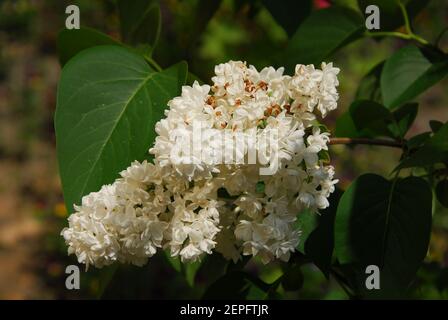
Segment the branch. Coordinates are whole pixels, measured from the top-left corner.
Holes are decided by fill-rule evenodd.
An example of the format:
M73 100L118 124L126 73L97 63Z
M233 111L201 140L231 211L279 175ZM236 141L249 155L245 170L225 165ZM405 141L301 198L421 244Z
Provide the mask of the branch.
M330 140L329 144L332 145L339 145L337 144L350 145L360 144L369 145L376 145L392 147L398 148L402 148L404 147L404 143L399 141L383 139L358 138L347 138L343 137L345 138L330 138Z
M406 33L398 32L372 32L366 31L364 35L372 37L377 37L388 36L401 38L403 39L414 40L422 44L423 45L429 45L429 42L416 34L413 32L407 11L405 5L399 0L397 3L402 13L405 24L405 27Z

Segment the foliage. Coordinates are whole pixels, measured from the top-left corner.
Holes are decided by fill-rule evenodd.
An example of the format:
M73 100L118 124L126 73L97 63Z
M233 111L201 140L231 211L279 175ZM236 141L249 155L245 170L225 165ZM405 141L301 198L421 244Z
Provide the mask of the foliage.
M297 251L275 280L263 281L246 267L247 261L219 263L223 268L216 272L203 294L204 298L278 298L286 291L299 291L304 281L303 266L313 262L327 278L335 278L350 297L375 298L408 296L416 275L427 253L432 221L433 196L447 207L448 189L448 123L431 122L432 132L408 137L408 131L418 114L418 104L413 101L421 94L443 79L448 72L448 56L439 47L414 34L410 20L420 12L428 1L374 1L383 11L384 30L373 32L365 30L362 12L371 1L358 1L357 5L348 5L348 1L336 1L330 8L311 10L311 2L286 1L285 5L277 1L255 1L244 0L236 2L248 7L247 16L262 8L267 9L288 35L280 54L267 53L262 63L285 65L290 70L297 63L315 63L326 59L352 42L393 37L404 39L408 43L370 70L361 82L349 110L337 120L336 135L374 144L382 144L380 138L396 143L403 153L391 178L367 173L355 179L345 192L338 190L330 199L331 205L318 216L298 213L298 222L303 230L303 240ZM93 29L62 31L58 41L60 60L64 66L59 86L55 122L60 171L67 207L79 202L83 195L113 181L117 173L134 160L142 160L154 139L154 124L162 117L167 101L179 94L182 85L195 77L194 61L188 59L198 40L220 5L220 1L196 1L195 11L204 10L206 19L197 19L197 25L183 25L194 33L187 39L174 39L171 44L173 53L166 55L167 39L160 38L161 16L158 1L133 1L133 6L124 5L124 1L118 1L117 9L121 20L121 42ZM213 256L196 266L181 266L176 260L169 263L193 285L197 281L199 272L216 265L208 260L218 258ZM379 265L381 272L381 290L365 289L365 267L371 264ZM292 19L289 10L300 10L300 15ZM188 60L190 71L184 62L175 63L184 58ZM161 57L163 61L159 64L154 61Z

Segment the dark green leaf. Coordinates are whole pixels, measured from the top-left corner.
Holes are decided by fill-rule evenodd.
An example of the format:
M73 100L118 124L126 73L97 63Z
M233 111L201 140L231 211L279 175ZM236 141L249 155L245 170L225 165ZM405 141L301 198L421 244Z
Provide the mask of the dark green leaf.
M299 244L297 250L301 253L305 254L305 244L309 236L318 225L318 213L312 211L307 209L305 209L297 215L297 220L294 226L301 231L301 235Z
M392 113L395 121L396 126L391 126L390 129L396 137L404 138L404 137L410 128L414 121L417 115L418 111L418 103L409 103L405 104Z
M196 275L202 264L202 261L198 261L200 260L193 262L184 263L183 266L185 273L184 275L187 282L192 288L193 286L194 288Z
M380 104L372 101L364 100L353 102L349 110L351 116L353 120L354 125L360 136L375 136L380 135L389 136L393 136L390 131L389 126L390 123L393 123L394 119L390 111Z
M351 137L349 138L359 137L360 135L357 130L354 123L349 110L345 112L342 115L337 118L336 123L335 135L339 137Z
M88 48L100 45L121 45L120 43L107 35L97 31L93 29L82 27L84 28L68 30L70 29L64 29L59 33L57 41L57 45L59 58L61 65L65 65L65 63L81 51Z
M204 83L199 77L191 72L189 72L187 78L187 82L185 82L189 85L194 85L192 84L196 81L201 85L205 84Z
M384 65L384 61L383 61L370 70L362 79L359 85L355 96L356 100L368 100L380 103L382 103L380 84L381 73Z
M116 269L110 282L106 283L106 287L101 298L106 300L115 299L160 299L160 297L170 297L174 299L183 299L187 296L194 296L196 293L194 289L188 286L181 274L178 273L171 269L163 254L156 254L151 258L149 263L144 267L140 267L129 265L118 264L114 266L109 266L99 272L102 276L103 271L108 271L112 268ZM83 274L82 278L91 276L88 274ZM100 277L99 281L103 281L103 277ZM163 281L161 281L161 275L163 275ZM91 277L92 280L98 277ZM88 289L87 285L85 288Z
M392 137L393 138L401 137L397 124L393 115L390 111L380 104L376 102L367 100L357 100L350 105L349 110L338 119L336 125L336 135L353 138L364 137L368 138L380 136Z
M425 132L414 136L408 140L407 139L406 145L409 150L412 150L421 147L426 141L430 139L431 135L431 133L429 132Z
M304 250L306 255L316 264L326 277L328 277L332 260L332 256L334 245L334 224L337 208L342 192L337 188L334 193L331 194L329 198L330 206L324 210L322 210L318 219L317 226L306 239Z
M85 50L72 59L63 69L59 85L55 124L59 167L67 210L71 212L73 204L80 204L81 197L89 192L96 191L103 185L113 182L120 170L125 169L133 160L143 160L155 137L154 125L163 115L167 102L179 93L186 79L187 67L184 62L159 73L154 72L140 56L118 46L99 46Z
M253 297L263 298L266 294L269 288L269 285L265 284L260 280L242 271L233 271L226 274L211 285L206 291L203 296L203 299L211 299L209 300L223 299L242 300L246 299L249 295Z
M325 163L330 163L331 160L329 152L326 150L321 150L318 154L319 160L322 160L324 164Z
M430 120L429 123L431 129L434 133L438 131L443 125L443 122L436 120Z
M227 265L227 272L234 271L239 271L243 269L251 259L253 257L251 256L242 256L236 263L230 262Z
M209 22L213 17L216 12L219 8L221 4L222 0L199 0L196 6L196 12L195 16L191 18L192 26L188 29L187 47L191 48L197 45L197 40L201 37Z
M440 180L436 187L436 192L437 198L439 201L443 206L448 208L448 180L442 180L441 182Z
M301 23L311 12L313 1L309 0L300 1L294 0L288 0L279 2L275 0L262 0L262 2L277 22L279 24L285 29L289 36L293 35ZM294 12L294 14L290 13Z
M155 47L159 37L161 25L160 7L159 6L158 1L152 0L135 0L131 1L123 0L118 0L118 6L120 18L122 39L127 43L134 45L142 44L149 45L152 49Z
M303 274L299 265L294 265L286 270L282 278L281 283L284 290L289 291L296 291L301 289L303 285L304 279Z
M263 181L259 181L258 183L257 181L256 188L256 192L259 193L263 193L265 189L265 183Z
M314 11L300 26L291 39L280 61L286 68L289 73L293 71L296 64L319 64L327 58L338 49L356 39L360 36L363 28L363 22L362 18L357 12L347 8L339 7L330 7L332 8Z
M445 161L448 159L448 123L445 123L441 128L414 153L409 156L408 158L404 159L396 169L396 170L404 168L426 166Z
M436 62L431 62L423 53L420 49L414 46L408 46L399 50L390 57L385 63L381 77L381 89L384 105L390 109L392 109L414 98L445 77L448 72L448 60L446 57Z
M200 266L195 275L195 283L201 283L201 284L205 283L209 284L214 282L218 279L224 275L230 263L234 263L228 260L227 260L219 253L215 253L205 256Z
M164 250L164 254L166 259L170 266L172 266L177 272L181 272L182 267L181 266L181 262L179 257L172 257L170 252L168 251L170 250Z
M335 225L335 253L339 263L353 265L357 271L361 288L366 278L365 269L367 265L376 265L381 268L381 292L386 295L392 290L403 291L413 278L426 254L428 247L431 229L431 221L432 191L424 179L416 177L410 177L398 180L394 183L374 174L365 174L356 179L342 196L337 211Z
M186 263L182 263L179 257L172 257L168 249L163 252L168 263L173 269L179 273L181 273L184 278L186 282L190 287L194 287L196 278L201 269L203 269L206 262L209 256L206 257L204 261L199 261Z

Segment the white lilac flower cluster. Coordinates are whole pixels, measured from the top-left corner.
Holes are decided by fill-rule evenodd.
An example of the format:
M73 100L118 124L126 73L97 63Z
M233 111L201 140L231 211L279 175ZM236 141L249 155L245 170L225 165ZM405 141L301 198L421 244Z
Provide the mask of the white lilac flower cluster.
M316 211L328 207L328 197L334 190L334 168L326 163L325 154L329 137L316 120L316 109L323 117L337 106L338 69L331 64L322 63L321 69L315 69L313 65L297 65L293 76L283 75L283 68L268 67L258 71L242 62L231 61L216 66L212 86L195 83L191 86L184 86L181 95L169 101L165 117L156 124L157 139L149 151L154 157L153 163L137 161L120 173L121 177L112 184L103 186L101 190L83 197L82 203L69 218L69 227L62 231L70 254L75 253L79 262L100 267L116 262L143 265L159 248L168 249L172 257L179 256L183 262L194 261L215 250L235 262L243 255L259 256L265 264L275 258L287 261L299 243L300 232L295 225L297 215L305 209ZM271 151L253 161L248 160L250 152L264 147ZM240 161L222 161L227 153L235 155ZM274 168L267 174L260 174L260 169L267 166ZM199 122L202 135L195 134L195 126ZM243 144L233 143L237 140L247 141Z

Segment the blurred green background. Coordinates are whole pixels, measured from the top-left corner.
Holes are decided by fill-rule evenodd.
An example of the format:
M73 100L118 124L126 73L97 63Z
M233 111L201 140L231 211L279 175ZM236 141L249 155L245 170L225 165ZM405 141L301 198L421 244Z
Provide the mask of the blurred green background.
M199 298L203 283L211 280L206 271L199 272L194 286L175 272L162 254L152 258L146 268L122 267L114 274L115 269L91 270L82 274L81 291L68 291L65 287L65 267L76 262L74 258L66 256L66 248L59 234L65 223L67 215L63 202L57 168L53 122L57 85L60 69L57 54L56 41L58 33L65 25L65 7L70 4L78 4L81 14L81 25L94 28L119 39L119 21L114 1L86 0L75 1L47 0L0 0L0 299L97 298L104 293L105 297L138 298ZM188 62L190 70L202 79L210 79L215 64L232 59L243 60L258 67L271 65L274 56L284 48L288 36L259 1L226 0L222 2L211 20L199 28L192 22L203 14L197 7L198 0L165 0L161 2L162 16L162 31L154 59L164 67L183 59ZM334 128L337 117L347 109L353 98L360 80L371 68L405 44L403 40L385 39L378 41L364 38L340 50L332 59L341 70L339 109L323 121L330 128ZM415 283L414 298L448 299L448 212L435 202L433 233L429 253ZM390 148L362 146L332 146L331 153L341 187L345 188L360 173L372 172L387 176L397 163L400 153ZM445 79L419 97L419 116L408 134L412 135L429 130L428 120L448 121L448 80ZM309 264L302 268L305 282L301 291L286 294L285 298L332 299L347 299L345 293L333 280L327 281L317 268ZM417 33L432 42L448 23L448 6L446 0L434 0L419 14L414 23ZM260 273L262 279L269 282L275 280L282 266L275 264L264 267L251 260L248 268ZM330 1L314 1L313 11L331 5ZM441 47L447 52L448 40L448 36L441 39ZM114 273L113 281L108 281Z

